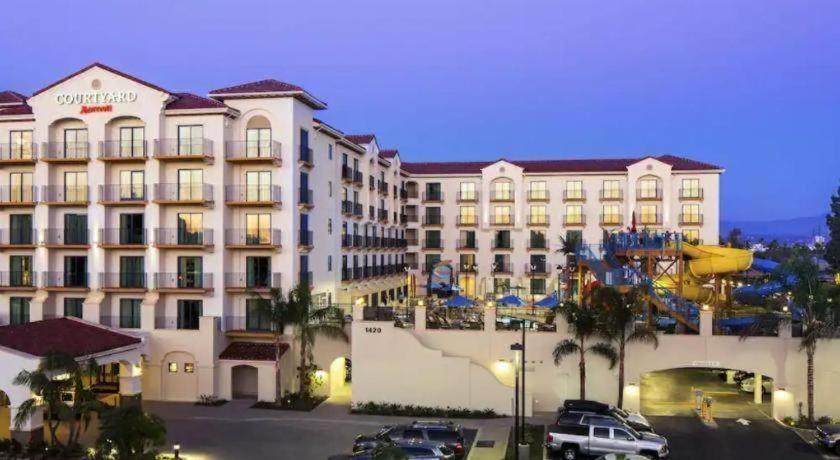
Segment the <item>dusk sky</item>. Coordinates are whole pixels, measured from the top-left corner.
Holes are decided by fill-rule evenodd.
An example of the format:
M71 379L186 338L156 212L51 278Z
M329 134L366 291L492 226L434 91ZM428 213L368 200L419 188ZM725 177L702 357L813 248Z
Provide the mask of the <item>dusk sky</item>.
M840 1L763 0L709 1L651 0L603 2L584 1L444 1L432 0L264 2L248 1L5 1L0 37L0 88L30 93L96 60L173 90L205 94L211 89L271 77L301 85L331 106L317 116L348 133L374 132L385 147L398 148L406 161L541 158L624 157L669 153L724 165L721 206L723 219L771 219L824 214L840 177Z

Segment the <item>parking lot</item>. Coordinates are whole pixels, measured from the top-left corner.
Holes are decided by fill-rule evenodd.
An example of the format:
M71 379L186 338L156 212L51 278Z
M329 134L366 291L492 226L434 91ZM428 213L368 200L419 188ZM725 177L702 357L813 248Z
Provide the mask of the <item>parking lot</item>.
M737 384L728 384L718 376L718 371L705 369L674 369L666 371L654 372L643 375L641 382L641 411L646 415L676 415L689 416L693 415L694 402L692 396L692 388L702 389L705 395L712 397L714 418L726 418L767 419L772 412L769 394L763 396L763 404L754 404L753 394L741 391Z

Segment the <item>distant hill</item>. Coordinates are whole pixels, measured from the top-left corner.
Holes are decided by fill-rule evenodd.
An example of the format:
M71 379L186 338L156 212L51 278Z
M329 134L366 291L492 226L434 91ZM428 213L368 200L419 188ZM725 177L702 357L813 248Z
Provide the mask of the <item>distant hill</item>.
M824 215L815 216L765 221L721 221L721 234L726 236L732 228L741 228L744 238L752 240L764 239L768 241L775 239L787 242L808 240L815 235L828 235Z

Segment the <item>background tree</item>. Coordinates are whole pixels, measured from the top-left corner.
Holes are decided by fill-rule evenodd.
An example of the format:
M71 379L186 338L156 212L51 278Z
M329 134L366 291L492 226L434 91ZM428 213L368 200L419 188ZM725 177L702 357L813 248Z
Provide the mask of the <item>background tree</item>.
M97 442L98 451L109 458L115 458L119 460L152 460L158 457L158 448L166 443L166 428L163 419L155 415L144 413L138 406L125 406L110 409L105 412L101 420L100 432Z
M658 348L658 337L656 331L647 325L635 323L635 317L641 311L644 300L643 292L639 288L634 288L625 294L622 294L612 287L604 286L599 286L592 291L590 304L600 312L601 323L600 327L602 334L618 349L618 362L619 370L617 407L623 407L623 391L625 384L625 368L626 348L629 343L640 343L651 344L654 348Z
M285 298L281 289L277 288L272 288L267 297L263 297L257 292L251 292L251 296L257 298L258 312L257 322L260 327L267 327L272 334L273 342L275 353L275 403L279 403L282 399L281 384L281 359L283 352L283 336L286 325L291 322L291 310L289 302Z
M828 230L830 239L827 244L825 250L825 259L832 267L836 272L840 272L840 187L838 187L837 193L831 196L830 210L826 217L826 223Z
M591 353L603 357L609 361L610 369L614 368L618 359L616 351L609 342L597 342L590 345L590 341L596 340L599 335L599 314L592 308L582 306L574 302L567 302L557 309L567 322L569 331L573 338L563 340L556 345L553 351L554 365L559 365L565 357L577 354L579 361L580 399L586 399L586 354Z
M731 229L728 234L725 243L734 248L739 248L743 247L744 243L743 244L742 238L743 234L741 229L736 227Z

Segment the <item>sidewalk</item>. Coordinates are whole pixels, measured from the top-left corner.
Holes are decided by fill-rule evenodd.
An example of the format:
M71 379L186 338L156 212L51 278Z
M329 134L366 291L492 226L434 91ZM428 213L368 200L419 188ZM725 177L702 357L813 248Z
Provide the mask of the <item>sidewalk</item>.
M487 426L479 429L475 442L468 456L468 460L504 460L510 432L510 425L501 425L499 426ZM493 447L477 447L481 441L494 441Z

